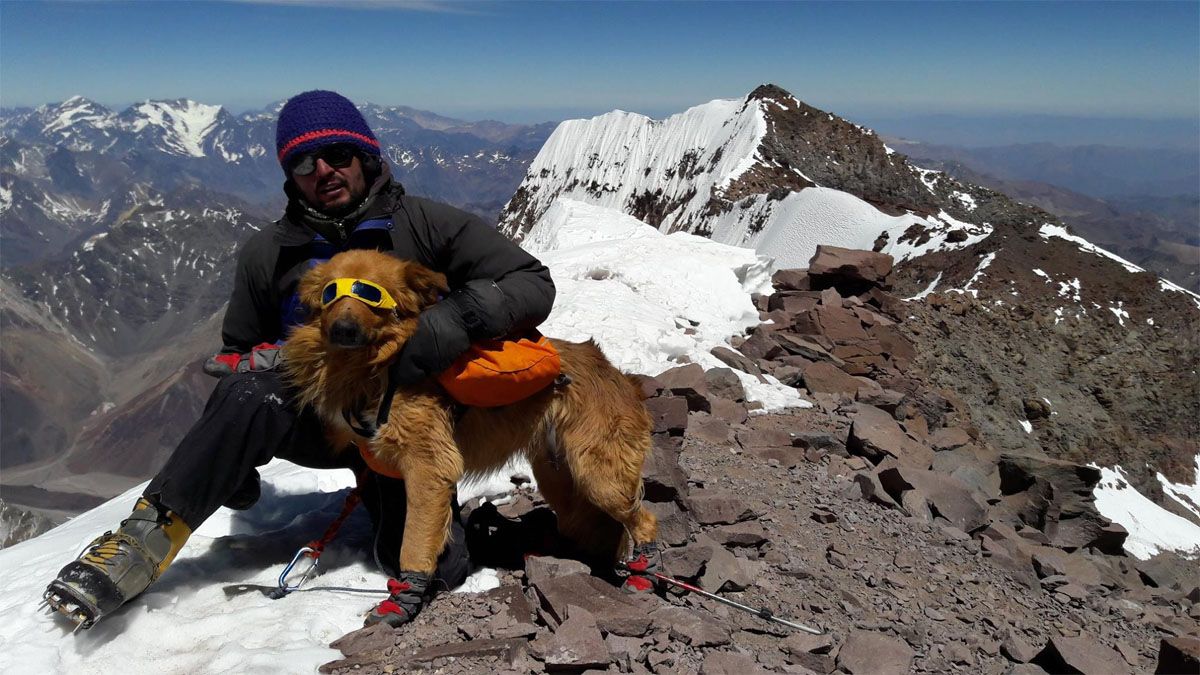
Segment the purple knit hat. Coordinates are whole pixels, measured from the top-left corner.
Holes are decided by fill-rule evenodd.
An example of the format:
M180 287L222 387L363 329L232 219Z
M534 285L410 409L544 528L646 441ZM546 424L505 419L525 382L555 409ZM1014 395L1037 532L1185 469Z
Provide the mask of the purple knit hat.
M380 156L379 142L354 104L343 96L332 91L314 90L301 93L288 100L280 111L277 126L276 140L278 160L286 172L290 160L300 154L314 151L323 146L335 143L344 143L352 145L368 155Z

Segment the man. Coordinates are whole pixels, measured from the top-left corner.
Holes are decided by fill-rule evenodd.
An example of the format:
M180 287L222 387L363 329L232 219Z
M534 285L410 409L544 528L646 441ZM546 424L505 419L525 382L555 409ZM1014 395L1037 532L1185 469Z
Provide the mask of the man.
M223 351L205 364L205 372L221 377L201 417L151 482L120 529L97 538L81 556L64 567L46 591L50 604L88 626L145 590L167 568L193 531L221 506L248 509L259 497L258 467L278 456L308 467L365 469L357 452L337 453L325 443L318 417L311 409L297 409L276 368L279 344L304 316L295 289L305 270L343 250L361 248L388 250L400 257L415 260L446 275L452 293L419 316L419 328L389 368L393 384L411 384L442 372L475 341L531 330L549 315L556 289L545 266L475 216L446 205L407 195L392 178L377 139L351 101L331 91L308 91L293 97L281 110L277 125L277 155L287 177L284 188L289 200L283 219L251 237L240 250L232 295L223 321ZM454 497L452 533L433 576L396 569L405 514L404 482L366 471L361 495L376 528L375 557L398 581L389 585L390 595L367 620L399 625L413 618L434 591L460 585L467 573L465 538Z

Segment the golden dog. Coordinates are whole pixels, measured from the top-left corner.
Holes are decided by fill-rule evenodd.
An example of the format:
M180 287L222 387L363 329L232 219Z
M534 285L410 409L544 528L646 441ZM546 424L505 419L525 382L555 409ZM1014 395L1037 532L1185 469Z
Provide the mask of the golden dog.
M543 496L557 514L560 532L590 553L616 558L626 546L653 542L657 535L656 517L641 507L641 468L651 445L651 422L637 387L611 364L593 342L577 343L552 340L570 383L551 387L515 404L493 408L470 407L455 420L454 403L435 380L396 391L387 421L368 443L377 461L405 479L408 507L399 562L400 570L432 574L447 539L451 516L450 497L461 477L483 475L502 466L509 458L524 452ZM300 282L299 295L311 318L292 332L284 347L285 373L299 392L300 402L318 411L333 449L345 449L357 439L344 413L374 419L386 386L388 365L417 327L417 315L449 290L444 276L415 263L374 251L356 250L342 253L310 270ZM322 291L328 283L337 278L367 279L386 289L398 305L394 310L375 308L352 297L342 297L322 309ZM335 323L354 326L362 333L361 346L344 347L329 339Z

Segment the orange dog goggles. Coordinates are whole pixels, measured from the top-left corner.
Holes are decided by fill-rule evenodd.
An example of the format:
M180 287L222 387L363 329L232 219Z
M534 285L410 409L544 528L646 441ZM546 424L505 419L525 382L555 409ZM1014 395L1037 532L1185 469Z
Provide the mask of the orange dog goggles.
M331 281L324 287L322 295L322 306L326 307L342 297L351 297L373 307L385 309L391 309L396 307L397 303L384 288L370 281L360 279L338 278Z

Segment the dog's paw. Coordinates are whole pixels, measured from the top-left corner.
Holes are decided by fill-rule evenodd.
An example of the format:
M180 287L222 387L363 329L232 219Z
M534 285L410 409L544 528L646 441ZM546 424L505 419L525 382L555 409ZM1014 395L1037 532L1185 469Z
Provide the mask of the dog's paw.
M426 592L429 586L431 575L415 572L401 572L399 579L389 579L388 584L389 597L381 602L369 613L364 622L364 626L370 626L380 623L384 623L394 628L399 627L411 621L427 603L428 599Z
M654 574L659 570L659 549L657 543L650 542L635 546L629 559L618 564L618 574L626 575L621 590L632 593L641 593L654 591L655 585L655 579Z

